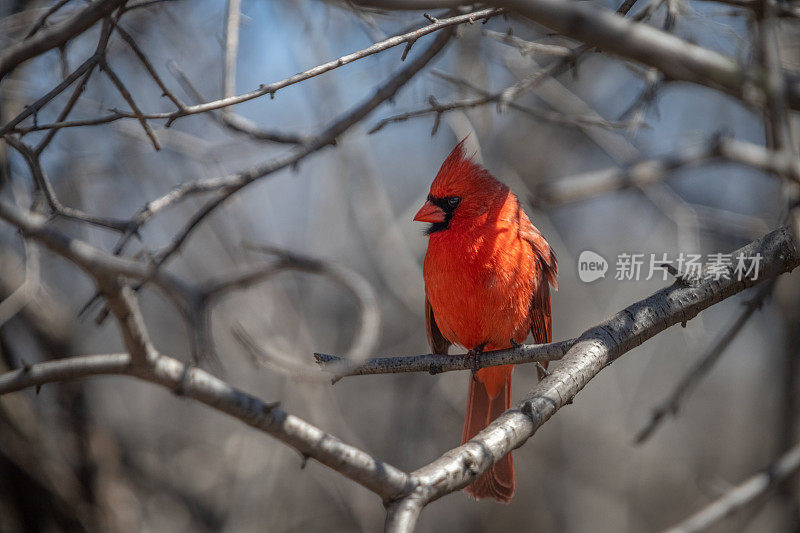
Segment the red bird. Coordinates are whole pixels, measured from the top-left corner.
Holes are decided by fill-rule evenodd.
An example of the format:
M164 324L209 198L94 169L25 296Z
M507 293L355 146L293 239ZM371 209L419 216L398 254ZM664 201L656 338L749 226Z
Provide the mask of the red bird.
M445 160L432 184L426 201L413 220L432 223L426 232L429 239L423 270L426 296L425 311L428 340L433 353L447 354L450 344L457 344L477 355L486 350L509 348L512 344L524 342L530 331L538 344L552 341L550 285L557 289L557 264L554 252L523 211L516 196L486 170L464 155L463 139ZM510 387L513 364L479 369L470 381L462 443L469 440L510 407ZM512 457L511 452L465 489L476 499L489 497L508 503L514 495L515 483Z

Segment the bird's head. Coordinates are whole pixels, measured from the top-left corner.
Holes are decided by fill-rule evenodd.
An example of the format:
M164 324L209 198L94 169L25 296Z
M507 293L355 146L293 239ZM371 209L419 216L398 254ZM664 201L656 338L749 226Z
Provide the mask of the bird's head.
M453 226L469 225L498 204L502 204L508 194L508 187L497 180L485 169L472 161L471 157L466 156L464 150L464 139L456 146L445 160L432 184L426 202L414 217L414 221L427 222L432 225L425 231L428 235L449 229Z

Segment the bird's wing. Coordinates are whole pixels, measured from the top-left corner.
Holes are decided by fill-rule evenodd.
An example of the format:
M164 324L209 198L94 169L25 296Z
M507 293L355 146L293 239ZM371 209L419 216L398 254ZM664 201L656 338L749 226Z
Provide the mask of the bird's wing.
M530 319L530 330L536 342L541 344L552 342L552 332L550 286L557 290L557 261L556 256L546 240L530 221L527 217L521 217L520 226L520 235L531 245L539 281L531 298L529 315ZM536 370L540 380L545 376L541 367ZM541 365L546 369L547 363Z
M542 344L552 342L551 305L549 283L542 281L532 296L530 314L530 329L536 343Z
M451 342L444 337L437 325L431 305L426 296L425 303L425 313L427 337L432 353L438 354L447 355Z
M521 228L523 237L532 246L539 283L532 296L530 313L531 331L537 343L552 343L550 284L557 290L557 262L555 254L545 239L533 225L528 221L525 228Z

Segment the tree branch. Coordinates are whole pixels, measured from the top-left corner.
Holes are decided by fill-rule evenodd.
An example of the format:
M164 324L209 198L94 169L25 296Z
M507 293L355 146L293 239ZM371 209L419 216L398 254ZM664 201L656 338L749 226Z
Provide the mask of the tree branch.
M800 446L796 446L762 472L753 476L706 507L691 516L684 521L668 529L663 533L691 533L704 530L731 514L753 502L800 469Z
M691 367L675 387L666 400L653 409L651 417L647 424L640 430L635 439L636 444L640 444L649 438L667 416L671 414L677 414L681 402L697 385L707 374L738 334L756 310L760 309L764 300L770 293L774 284L768 283L763 285L755 296L745 304L745 308L739 315L733 323Z
M413 356L387 357L368 359L362 363L352 363L344 358L329 354L315 353L315 359L322 369L332 374L335 381L347 376L416 372L427 372L431 374L460 370L476 370L493 366L554 361L562 358L575 343L577 339L571 339L547 344L520 345L508 349L484 352L477 358L469 354L446 355L436 354L429 354Z
M191 368L178 360L158 354L151 366L134 366L128 353L71 357L32 365L0 375L0 395L46 384L97 375L126 375L156 384L227 414L292 446L305 456L310 457L350 478L385 499L390 499L410 490L412 486L408 475L393 466L378 460L365 452L280 409L275 403L267 403L232 386L199 368Z
M530 201L536 205L546 205L550 206L579 201L603 193L633 187L642 188L667 178L677 169L723 160L748 166L783 176L791 176L800 171L800 164L786 153L777 152L749 142L738 140L721 138L717 136L702 145L689 147L664 157L647 159L633 164L625 168L611 168L564 177L541 183L535 187Z
M101 19L107 16L120 5L124 4L126 0L99 0L92 3L81 11L63 21L35 34L30 38L8 47L0 55L0 81L20 64L52 49L63 45L69 40L85 31Z
M755 73L753 78L732 59L679 38L671 34L642 23L634 22L618 15L594 3L564 2L557 0L512 0L499 3L554 31L605 51L658 69L670 79L695 83L721 90L744 99L747 83L753 83L763 89L763 73ZM800 108L800 92L792 86L791 104L794 109Z
M178 279L167 273L157 270L154 266L110 254L78 239L71 238L49 227L44 217L20 209L0 200L0 218L17 227L23 235L33 238L54 252L78 265L94 280L122 276L138 280L151 280L169 296L180 301L185 300L189 292L187 287Z

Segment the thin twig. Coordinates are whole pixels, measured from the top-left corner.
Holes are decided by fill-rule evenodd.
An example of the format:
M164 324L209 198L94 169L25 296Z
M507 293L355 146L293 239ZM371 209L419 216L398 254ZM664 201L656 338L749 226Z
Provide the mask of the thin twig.
M168 98L180 110L186 107L180 100L166 85L158 74L153 66L147 57L130 34L120 26L118 24L116 27L117 34L126 42L155 82L162 91L162 95Z
M125 100L131 108L133 116L137 118L146 134L151 141L155 150L160 150L160 146L152 129L127 88L122 81L103 57L100 63L101 70L103 70L115 86L120 94Z
M63 21L37 33L28 39L7 47L0 54L0 80L22 63L55 48L63 46L66 42L85 31L103 18L108 16L127 0L98 0Z
M100 217L63 205L58 198L53 187L42 166L39 154L21 141L12 136L7 136L6 141L23 156L30 170L36 188L44 197L50 210L51 215L86 223L120 232L126 232L130 227L131 223L126 220Z
M763 471L755 475L728 492L718 499L680 523L668 529L663 533L692 533L702 531L744 507L753 503L770 490L800 470L800 446L796 446Z
M25 37L26 40L31 37L41 29L43 28L48 18L58 11L64 6L72 0L59 0L45 11L35 23Z
M403 122L409 119L431 115L435 115L438 121L441 115L451 111L469 109L486 105L498 101L504 91L493 93L480 88L463 79L455 77L441 71L433 71L432 74L449 82L466 88L477 94L477 98L459 100L451 103L442 104L431 97L429 107L396 115L383 119L374 125L367 133L373 134L379 131L389 124ZM629 129L633 123L625 122L613 122L589 116L574 116L553 112L543 111L521 105L510 101L507 106L534 118L554 123L579 127L594 126L615 129Z
M241 15L240 0L228 0L227 16L225 34L226 39L225 43L225 59L223 73L223 97L228 98L235 95L236 66L238 53L239 33L239 28Z
M25 250L25 274L22 283L10 294L5 299L0 302L0 327L13 317L25 307L35 296L40 287L40 262L38 245L23 239L23 243Z
M94 69L104 55L114 26L114 21L108 19L104 19L99 40L94 52L93 56L99 60L94 64L90 65L80 81L76 86L68 101L60 113L57 117L56 122L63 122L69 115L87 86L88 82L94 71ZM58 131L57 129L47 131L33 153L38 157L52 141Z
M549 56L568 57L572 57L574 53L573 50L565 46L546 44L524 40L516 36L509 32L505 33L498 32L491 30L483 30L484 35L500 42L517 48L523 56L539 54Z
M771 292L774 283L768 283L761 287L754 297L747 302L745 308L731 325L725 331L691 367L681 379L667 398L652 410L651 418L635 437L635 443L640 444L648 439L665 419L669 415L677 415L681 402L693 391L725 352L728 347L742 330L744 326L750 318L762 305L764 300Z
M405 43L414 42L423 36L461 24L472 23L478 20L491 18L504 12L501 8L491 8L440 19L419 29L381 41L366 48L338 58L268 85L263 85L253 91L239 95L185 107L174 112L156 113L128 113L117 110L106 116L92 121L88 124L84 121L77 121L58 124L59 128L108 123L125 118L136 118L140 120L150 120L165 119L167 128L176 120L183 117L224 108L267 95L273 97L279 90L325 73L353 62ZM13 125L9 124L0 129L0 135L6 133L20 123L15 119ZM39 126L39 129L46 129L54 125Z
M563 341L537 345L522 345L502 350L483 352L477 360L474 355L468 354L449 355L429 354L413 356L385 357L369 359L362 363L352 362L345 358L321 353L314 354L317 363L327 372L331 373L335 381L347 376L371 375L376 374L416 372L427 372L431 374L461 370L473 370L502 365L544 362L559 360L575 344L576 338Z
M209 112L210 116L216 120L223 126L238 133L242 133L256 140L287 144L300 144L308 142L312 137L308 135L291 133L277 130L266 130L258 126L250 120L236 113L230 108ZM187 75L173 61L170 65L172 71L187 93L197 102L203 102L205 98L189 79Z

